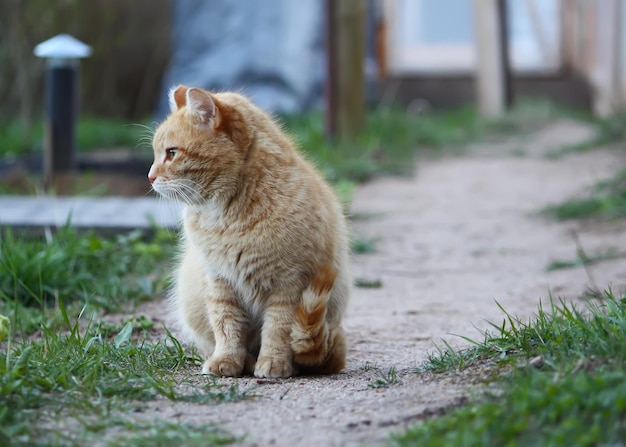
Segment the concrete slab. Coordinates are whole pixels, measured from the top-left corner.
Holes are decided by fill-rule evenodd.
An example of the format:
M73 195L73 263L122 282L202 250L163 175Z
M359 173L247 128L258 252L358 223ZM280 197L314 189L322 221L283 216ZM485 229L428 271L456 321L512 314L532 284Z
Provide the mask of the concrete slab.
M79 228L114 229L145 229L150 228L155 224L161 227L173 228L178 225L182 208L180 204L156 198L144 197L139 198L119 197L70 197L34 196L0 196L0 226L7 227L55 227L64 226L69 222L71 226Z

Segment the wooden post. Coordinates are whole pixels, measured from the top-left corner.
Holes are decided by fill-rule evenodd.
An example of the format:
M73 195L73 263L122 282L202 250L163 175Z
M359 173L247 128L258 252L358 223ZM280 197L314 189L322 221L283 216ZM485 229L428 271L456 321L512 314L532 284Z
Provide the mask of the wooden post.
M506 18L502 0L474 0L474 18L476 42L476 53L477 57L476 76L477 97L479 109L483 115L490 117L498 116L503 112L512 98L510 79L510 69L508 69L508 54L505 22Z
M335 0L325 0L325 8L326 40L325 44L326 54L326 71L325 94L325 131L327 139L333 139L337 136L336 119L336 112L337 106L336 102L337 92L337 71L336 66L337 62L336 47L336 37L335 6Z
M615 35L615 40L613 49L614 53L613 64L614 62L612 86L614 93L615 100L613 104L613 112L616 113L624 110L626 101L624 89L624 56L625 44L624 40L625 36L624 29L624 8L623 1L619 0L615 4L615 15L614 19Z
M560 19L561 23L560 42L560 68L562 72L568 75L581 73L582 69L581 55L582 51L581 44L581 6L579 0L560 0Z
M622 0L595 0L594 5L596 43L593 50L593 58L590 76L593 87L593 110L596 115L602 117L607 117L624 108L624 98L622 85L623 77L622 63L624 59L622 55L624 47L622 27Z
M508 11L507 0L498 0L497 8L498 30L500 43L501 63L503 80L504 96L504 105L507 110L513 106L514 99L513 82L513 76L509 48L509 34Z
M364 73L366 17L366 0L330 0L327 4L329 21L328 26L330 47L328 53L328 92L332 95L327 102L327 129L331 137L350 140L355 138L363 130L365 122L365 77Z

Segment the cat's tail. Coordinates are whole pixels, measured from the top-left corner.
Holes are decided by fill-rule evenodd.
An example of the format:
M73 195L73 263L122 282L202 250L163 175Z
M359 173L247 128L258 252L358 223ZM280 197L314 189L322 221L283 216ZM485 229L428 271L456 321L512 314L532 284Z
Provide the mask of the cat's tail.
M300 367L301 372L306 373L329 374L336 373L344 368L347 348L343 331L340 325L330 326L326 319L328 301L338 272L330 265L323 265L312 279L311 283L303 293L301 302L297 308L295 321L291 335L291 345L294 355L294 360Z

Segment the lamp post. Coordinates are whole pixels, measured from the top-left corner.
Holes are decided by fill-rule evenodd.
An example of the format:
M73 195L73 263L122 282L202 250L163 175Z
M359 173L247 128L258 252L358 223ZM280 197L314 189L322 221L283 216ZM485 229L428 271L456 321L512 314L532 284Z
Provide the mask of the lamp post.
M60 34L34 47L34 56L47 58L45 105L44 173L44 184L48 187L54 184L62 194L70 179L76 166L75 155L75 130L78 105L78 86L80 59L91 55L91 47L81 42L68 34Z

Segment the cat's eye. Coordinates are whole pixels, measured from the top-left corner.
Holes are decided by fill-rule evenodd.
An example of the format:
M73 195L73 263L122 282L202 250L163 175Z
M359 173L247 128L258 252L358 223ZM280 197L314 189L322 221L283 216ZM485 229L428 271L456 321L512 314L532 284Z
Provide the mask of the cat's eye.
M166 155L165 160L168 161L169 161L173 160L177 152L177 148L169 148L165 150Z

